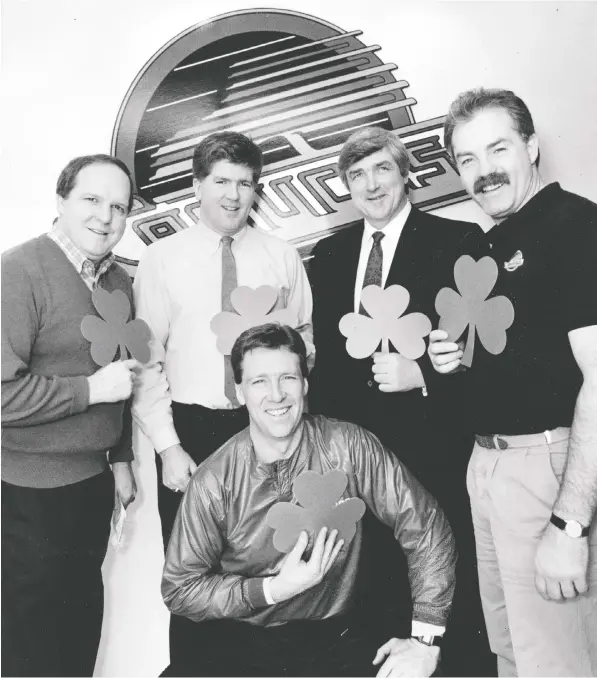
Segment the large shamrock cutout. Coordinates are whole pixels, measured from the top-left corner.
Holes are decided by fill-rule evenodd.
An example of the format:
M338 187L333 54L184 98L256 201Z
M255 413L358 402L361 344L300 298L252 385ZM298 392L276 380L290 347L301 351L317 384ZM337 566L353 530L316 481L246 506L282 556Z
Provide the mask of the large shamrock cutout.
M224 355L230 355L234 343L243 331L271 322L277 322L281 324L293 324L292 314L288 309L272 310L276 303L278 296L276 289L266 285L254 289L246 286L240 286L233 290L230 296L231 303L237 313L223 311L214 316L210 325L212 332L217 335L217 348Z
M365 358L373 354L381 342L383 352L389 352L388 341L405 357L413 360L422 356L426 348L424 337L430 333L432 326L430 320L422 313L413 313L403 316L410 300L410 293L401 285L393 285L385 289L375 285L369 285L362 290L361 302L370 317L357 313L348 313L341 318L339 325L340 332L347 338L346 349L350 356L357 359Z
M477 262L467 254L457 260L454 269L454 278L460 294L450 288L442 288L436 297L435 306L440 318L439 327L447 332L450 340L455 341L460 337L468 326L468 335L461 363L469 368L472 362L476 332L482 344L489 353L496 355L504 350L507 340L506 331L514 322L514 307L506 296L499 296L488 299L497 281L498 269L496 262L490 257L484 257Z
M288 502L280 502L271 508L266 517L267 524L274 529L273 544L278 551L288 553L294 546L302 530L308 532L311 545L323 526L330 530L338 529L338 539L343 539L345 544L349 543L355 535L357 521L361 519L366 509L365 503L359 498L354 497L343 501L339 501L347 487L348 481L346 474L340 470L331 470L322 475L314 471L308 470L299 475L293 483L294 496L301 506Z
M150 356L149 341L151 337L151 332L147 324L141 319L130 320L131 306L128 297L124 292L117 290L110 292L98 287L92 293L92 300L95 307L101 317L90 315L85 316L81 323L81 332L86 339L91 342L91 356L96 363L103 367L112 362L118 348L120 348L120 360L128 358L127 348L132 357L143 363L149 362Z

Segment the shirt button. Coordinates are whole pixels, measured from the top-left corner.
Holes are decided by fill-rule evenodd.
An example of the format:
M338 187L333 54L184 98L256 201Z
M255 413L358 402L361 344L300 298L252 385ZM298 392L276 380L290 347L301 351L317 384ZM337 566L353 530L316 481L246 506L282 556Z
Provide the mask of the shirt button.
M368 386L371 387L373 386L374 382L371 380L370 379L367 383Z

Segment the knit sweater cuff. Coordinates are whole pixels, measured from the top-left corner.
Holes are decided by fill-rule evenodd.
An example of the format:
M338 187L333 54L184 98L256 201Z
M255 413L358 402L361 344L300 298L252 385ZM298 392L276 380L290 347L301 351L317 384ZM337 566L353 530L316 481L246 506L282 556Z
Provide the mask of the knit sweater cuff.
M83 412L89 408L89 387L88 378L84 376L70 377L69 379L72 390L73 396L72 406L70 414L73 415Z

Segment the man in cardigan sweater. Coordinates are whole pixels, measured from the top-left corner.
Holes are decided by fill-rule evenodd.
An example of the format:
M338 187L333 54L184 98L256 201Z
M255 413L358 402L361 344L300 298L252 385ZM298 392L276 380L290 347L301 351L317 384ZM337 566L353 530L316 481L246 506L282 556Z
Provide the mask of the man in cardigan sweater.
M103 589L101 567L106 552L114 497L126 507L135 497L136 489L131 467L132 453L129 401L138 364L135 360L116 361L99 370L90 355L90 345L79 329L84 316L96 313L90 293L98 285L108 291L123 290L132 302L131 281L110 253L123 234L132 199L132 182L126 166L109 155L77 157L62 171L57 184L58 215L54 230L2 254L2 674L14 676L92 676L100 638L103 612Z

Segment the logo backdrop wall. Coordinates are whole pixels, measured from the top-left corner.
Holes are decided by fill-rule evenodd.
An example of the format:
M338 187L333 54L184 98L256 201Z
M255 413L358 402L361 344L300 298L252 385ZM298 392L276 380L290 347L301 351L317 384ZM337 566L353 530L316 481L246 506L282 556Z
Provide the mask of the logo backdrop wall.
M198 207L192 188L192 153L199 140L210 133L230 128L248 134L262 148L265 163L260 186L248 221L295 244L305 258L317 240L359 219L335 168L341 146L354 130L371 124L398 131L410 152L411 166L409 185L411 202L426 211L467 199L443 142L443 116L417 123L412 110L417 101L404 92L410 83L395 77L396 63L384 64L378 56L380 45L365 45L358 30L345 31L319 18L285 10L247 10L222 15L186 30L163 47L142 69L124 97L113 134L112 151L134 172L135 204L129 220L132 230L145 245L192 225L198 218ZM117 250L119 260L133 276L138 261L125 251Z

